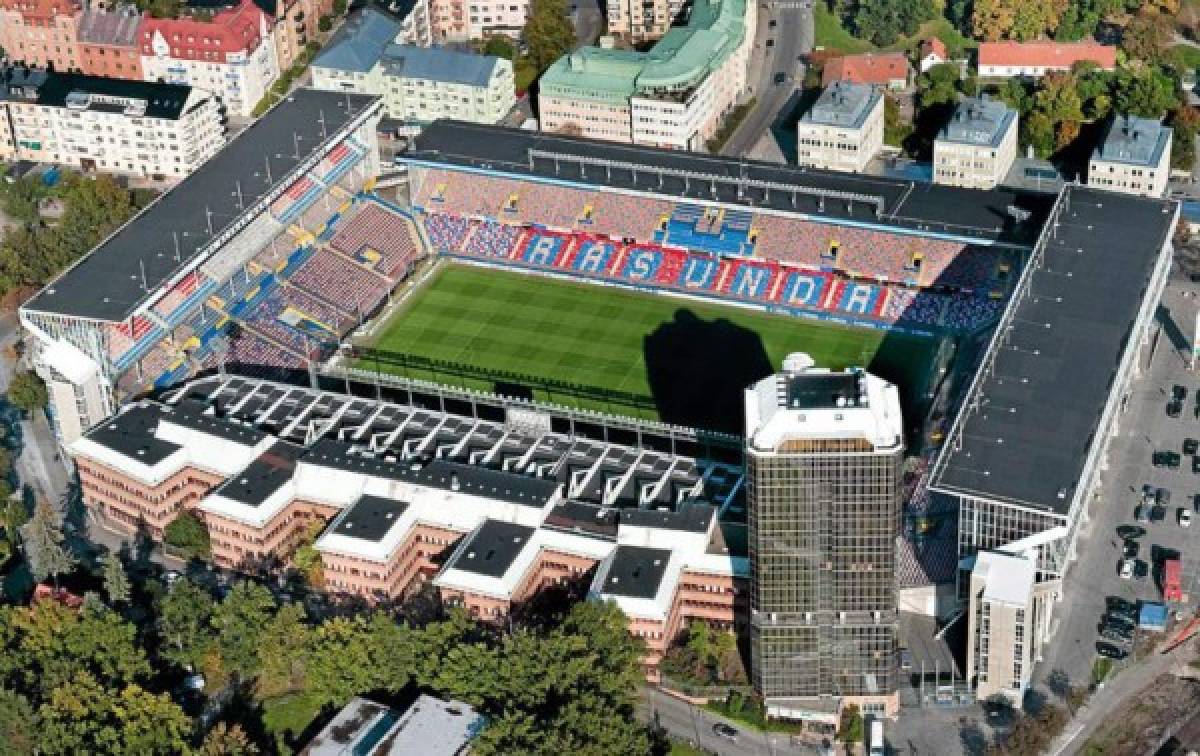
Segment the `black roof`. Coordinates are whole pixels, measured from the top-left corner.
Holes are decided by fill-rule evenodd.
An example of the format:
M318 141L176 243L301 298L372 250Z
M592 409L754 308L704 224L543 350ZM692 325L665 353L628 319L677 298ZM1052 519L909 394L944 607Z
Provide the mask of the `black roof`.
M206 212L211 212L213 234L219 235L244 217L236 191L240 187L243 207L250 207L282 182L298 164L323 148L333 134L378 99L372 96L298 89L172 189L167 191L24 305L26 309L117 323L129 318L149 295L186 267L210 239ZM176 259L176 234L180 253ZM269 162L271 181L266 177Z
M340 516L331 531L335 534L376 542L380 542L387 533L408 507L407 503L376 495L363 495Z
M199 400L188 398L164 409L164 416L169 422L230 441L252 446L263 440L267 435L250 424L237 422L227 417L221 417L207 413L208 406Z
M1133 328L1148 291L1161 250L1172 231L1177 204L1069 186L1062 195L1063 211L1053 233L1047 232L1043 263L1032 268L1025 294L1019 291L989 351L993 366L986 364L966 400L955 434L946 443L931 483L936 490L1017 504L1065 515L1068 511L1090 450L1103 439L1097 438L1101 416L1125 351L1132 348Z
M551 509L544 522L546 526L566 531L608 539L615 539L618 530L619 510L568 500L560 503Z
M621 511L620 519L622 524L626 525L698 533L702 533L707 531L716 513L714 507L703 505L686 508L680 511L627 509Z
M305 452L303 447L283 441L278 441L263 452L240 473L230 478L216 490L218 494L246 505L257 507L289 481L292 479L296 463Z
M352 453L350 445L333 439L325 438L314 443L304 462L414 483L444 490L456 490L461 492L522 505L540 508L547 504L560 486L555 481L440 459L429 461L390 461L382 458Z
M653 599L657 593L671 555L671 550L624 545L620 545L614 552L610 566L604 578L603 593L634 598Z
M88 439L109 449L147 465L157 464L181 448L178 444L156 438L154 433L164 409L159 405L145 404L128 405L126 410L91 429L87 434Z
M806 373L788 376L787 381L787 397L788 407L796 409L831 409L840 406L839 402L854 401L859 400L861 375L855 372L839 372L835 373Z
M721 201L753 208L770 208L837 222L851 221L933 233L944 233L982 241L999 240L1031 247L1053 196L1005 189L973 190L884 177L823 171L817 169L599 141L519 129L439 119L419 135L404 157L419 161L622 189L632 189L675 197ZM825 201L820 207L815 196L802 196L794 206L789 192L754 189L740 192L737 184L746 180L876 197L883 201L883 216L877 217L870 202ZM648 169L635 174L631 169L594 167L582 175L577 164L545 157L531 158L529 150L621 162ZM729 181L718 185L715 195L710 181L665 177L661 182L653 167L721 176ZM1028 211L1031 217L1017 224L1008 211L1012 205Z
M456 569L489 577L499 578L504 574L535 532L534 528L497 520L488 519L484 521L464 543L456 549L451 562L447 564L447 569Z
M192 89L185 85L110 78L76 73L64 73L47 71L43 81L36 86L36 104L54 107L66 107L66 97L74 92L144 100L147 106L143 117L149 118L175 120L179 118ZM7 85L8 81L20 82L26 79L10 66L1 73ZM118 113L123 112L123 106L94 104L90 108Z

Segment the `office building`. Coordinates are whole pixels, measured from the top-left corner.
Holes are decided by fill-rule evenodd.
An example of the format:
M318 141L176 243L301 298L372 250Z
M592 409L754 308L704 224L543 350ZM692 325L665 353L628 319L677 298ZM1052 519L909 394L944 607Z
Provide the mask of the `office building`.
M432 48L395 42L417 37L420 27L412 21L413 15L402 21L375 9L368 8L358 12L346 22L312 64L313 87L325 90L379 95L383 101L386 117L403 122L413 132L438 118L450 118L477 123L496 123L503 119L516 103L512 64L509 60L443 48Z
M147 177L178 179L188 175L225 145L224 123L214 95L190 87L12 67L0 71L0 113L4 119L0 131L0 157L71 166L87 172L97 171Z
M587 46L560 58L544 73L539 84L539 109L542 130L613 141L686 150L704 150L706 142L716 134L723 118L747 91L747 63L753 44L757 4L746 0L700 0L693 5L687 25L672 28L647 52Z
M1109 124L1102 142L1094 151L1088 166L1087 182L1088 186L1129 194L1158 198L1165 194L1170 171L1170 161L1172 145L1172 130L1155 119L1125 115L1115 117Z
M306 756L459 756L470 752L470 743L486 724L486 719L468 704L454 700L446 701L422 693L409 707L402 712L361 697L354 697L301 751Z
M951 120L943 126L934 142L933 179L935 183L978 189L991 189L1004 180L1017 156L1018 146L1018 114L1003 102L985 97L967 98L957 104Z
M904 451L903 427L897 387L856 368L840 372L816 368L807 354L792 354L785 360L782 371L751 386L745 393L747 484L751 589L751 637L753 681L771 716L835 723L840 706L853 702L870 714L894 716L897 710L896 649L897 606L895 565Z
M838 81L825 88L814 104L797 122L797 160L800 165L829 170L852 172L862 172L883 147L884 115L884 95L874 86Z
M975 686L977 697L982 701L1000 694L1020 706L1031 679L1034 666L1049 629L1050 606L1061 588L1061 580L1037 582L1035 560L1027 556L995 551L980 551L975 558L969 581L967 611L967 680Z
M248 117L280 73L270 18L251 0L242 0L238 5L217 11L210 19L194 16L173 19L143 18L140 30L141 65L144 79L186 85L204 89L218 96L231 115Z

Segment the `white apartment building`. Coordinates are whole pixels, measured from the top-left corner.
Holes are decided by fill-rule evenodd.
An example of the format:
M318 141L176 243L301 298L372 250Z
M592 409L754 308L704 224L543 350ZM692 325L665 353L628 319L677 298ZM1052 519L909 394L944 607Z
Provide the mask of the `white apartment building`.
M539 82L539 112L543 131L583 135L591 138L684 150L704 150L706 141L715 135L723 118L747 91L747 63L753 43L757 4L743 0L699 0L693 5L687 26L671 28L649 52L613 49L609 46L582 48L554 62Z
M143 20L140 35L142 73L145 80L182 84L205 89L217 95L231 114L243 117L251 116L254 108L279 76L277 53L271 34L270 18L250 0L243 0L239 5L219 12L208 21L196 18L158 19L148 16Z
M0 158L67 165L86 171L99 171L147 177L183 178L225 145L224 124L217 101L210 93L184 86L134 81L13 67L2 71Z
M985 97L967 98L958 104L950 121L943 127L934 141L933 178L935 183L977 189L991 189L1004 180L1017 156L1018 146L1018 114L1002 102Z
M608 0L606 6L607 29L608 33L633 42L639 42L661 38L670 28L673 21L679 16L684 4L681 0Z
M882 150L884 125L884 97L875 86L838 81L825 88L814 104L797 122L797 158L800 165L822 169L850 172L863 172L873 157Z
M496 57L396 43L406 37L403 22L372 8L367 8L351 17L312 63L313 88L379 95L383 100L385 117L404 122L406 130L414 131L437 118L452 118L479 123L496 123L503 119L516 103L512 66L510 61Z
M1032 557L994 551L981 551L976 556L969 582L968 624L967 679L975 682L977 699L985 700L995 695L1003 695L1019 705L1031 680L1033 668L1049 630L1050 606L1061 587L1061 580L1035 581L1036 564Z
M1089 164L1087 182L1089 186L1135 195L1159 197L1164 195L1169 177L1173 131L1156 120L1125 115L1115 118L1110 124L1104 140L1094 152Z

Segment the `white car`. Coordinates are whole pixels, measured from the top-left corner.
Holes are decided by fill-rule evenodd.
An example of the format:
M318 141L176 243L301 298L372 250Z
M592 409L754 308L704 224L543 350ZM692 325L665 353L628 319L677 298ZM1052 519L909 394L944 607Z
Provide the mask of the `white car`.
M1178 512L1178 522L1180 526L1185 528L1190 526L1192 519L1192 513L1189 509L1181 507Z
M1121 579L1130 579L1133 577L1134 569L1134 560L1130 559L1122 559L1119 566L1119 575Z

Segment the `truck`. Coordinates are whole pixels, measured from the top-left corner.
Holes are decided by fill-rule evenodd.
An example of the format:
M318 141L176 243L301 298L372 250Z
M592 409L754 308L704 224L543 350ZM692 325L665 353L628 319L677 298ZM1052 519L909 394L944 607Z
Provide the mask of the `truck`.
M1162 575L1162 590L1164 602L1179 602L1183 600L1181 577L1182 568L1179 558L1164 559Z

